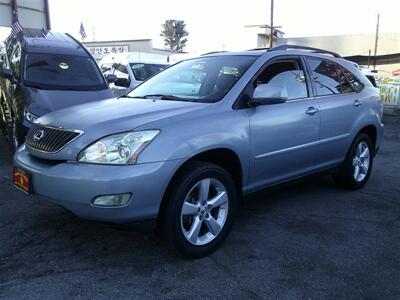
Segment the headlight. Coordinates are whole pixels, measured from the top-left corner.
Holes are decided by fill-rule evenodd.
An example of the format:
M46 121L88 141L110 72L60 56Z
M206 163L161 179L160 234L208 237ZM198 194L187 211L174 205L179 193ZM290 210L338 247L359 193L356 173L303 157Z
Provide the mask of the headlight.
M157 135L161 131L157 130L148 130L146 131L137 131L118 134L105 137L92 144L81 152L78 156L78 161L81 162L104 164L132 164L136 163L137 157L142 151Z
M32 123L35 123L38 118L37 116L31 113L25 108L24 109L24 115L27 120Z

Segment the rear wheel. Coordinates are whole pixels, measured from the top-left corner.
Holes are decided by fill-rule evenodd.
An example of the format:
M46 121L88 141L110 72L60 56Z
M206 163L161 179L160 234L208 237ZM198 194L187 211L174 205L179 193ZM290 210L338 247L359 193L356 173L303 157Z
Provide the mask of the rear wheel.
M161 224L163 231L168 239L179 252L193 258L197 258L207 255L216 250L228 234L232 225L237 204L237 192L235 184L232 178L225 170L218 166L210 163L197 162L189 165L181 172L169 194L169 198L164 212L163 221Z
M373 164L373 148L371 138L367 135L362 133L356 137L347 155L345 160L340 169L334 176L335 181L341 186L345 188L355 190L361 188L365 185L368 180L371 173L372 168Z

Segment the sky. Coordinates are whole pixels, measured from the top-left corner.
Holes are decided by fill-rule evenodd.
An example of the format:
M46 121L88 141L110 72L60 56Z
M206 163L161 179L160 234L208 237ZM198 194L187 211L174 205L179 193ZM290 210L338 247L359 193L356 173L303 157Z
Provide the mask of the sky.
M83 22L87 35L87 40L93 40L93 31L96 40L109 40L147 38L153 39L153 47L164 48L162 37L160 37L161 25L166 19L177 19L184 20L187 25L188 37L187 51L195 53L218 50L238 50L248 48L248 44L243 42L249 35L246 25L264 24L269 23L270 7L270 0L152 0L139 1L135 0L49 0L51 16L52 29L57 31L68 32L79 38L79 25ZM274 24L280 26L286 37L312 36L346 34L375 33L377 12L381 13L380 32L400 32L400 0L275 0L275 10ZM256 45L256 38L254 34L254 48Z

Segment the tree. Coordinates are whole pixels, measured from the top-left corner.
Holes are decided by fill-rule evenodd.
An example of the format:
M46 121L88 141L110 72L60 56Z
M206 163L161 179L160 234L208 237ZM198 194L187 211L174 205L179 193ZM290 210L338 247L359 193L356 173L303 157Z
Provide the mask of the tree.
M186 37L190 34L185 30L186 25L183 20L179 20L169 19L171 20L166 20L164 24L162 24L162 30L160 35L164 38L165 47L167 45L172 52L177 53L183 52L185 46L188 40Z

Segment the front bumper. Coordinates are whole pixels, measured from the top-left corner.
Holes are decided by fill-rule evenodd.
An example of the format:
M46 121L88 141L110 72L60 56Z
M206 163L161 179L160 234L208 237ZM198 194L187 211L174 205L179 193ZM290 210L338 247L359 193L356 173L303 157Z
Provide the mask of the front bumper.
M85 164L74 162L59 162L43 160L32 156L23 146L14 154L14 165L30 173L32 192L66 208L78 216L87 219L116 223L126 223L144 220L153 219L157 217L162 198L169 182L179 165L179 160L132 165L115 166L105 165ZM132 196L128 204L118 207L102 207L93 205L91 200L100 195L121 194L130 192Z

